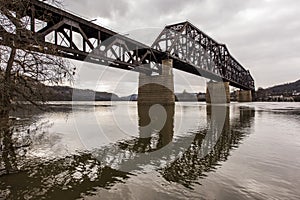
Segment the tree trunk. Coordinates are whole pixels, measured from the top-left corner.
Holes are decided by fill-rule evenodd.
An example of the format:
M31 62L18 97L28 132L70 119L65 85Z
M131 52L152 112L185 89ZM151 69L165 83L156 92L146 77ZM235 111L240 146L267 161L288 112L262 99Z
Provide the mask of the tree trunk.
M16 154L13 140L12 138L13 132L10 126L9 118L7 117L6 119L2 118L1 120L0 118L0 141L2 141L2 143L0 145L0 149L2 153L1 158L4 169L0 169L0 176L8 174L17 172Z
M0 118L7 118L9 114L9 112L12 108L11 95L12 97L12 87L11 72L13 68L14 59L16 54L16 48L12 48L11 50L9 59L7 65L4 75L3 80L0 87L1 89L1 93L0 112Z

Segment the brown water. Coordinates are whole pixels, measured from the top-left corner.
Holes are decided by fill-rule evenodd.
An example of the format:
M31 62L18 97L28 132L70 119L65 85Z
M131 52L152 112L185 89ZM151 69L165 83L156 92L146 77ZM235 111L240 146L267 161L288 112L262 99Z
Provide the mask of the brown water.
M148 114L149 107L139 107L133 102L100 102L80 103L56 102L51 105L51 111L43 112L31 108L26 112L17 112L13 114L17 119L1 127L0 182L0 199L162 199L300 199L300 103L253 103L207 106L203 103L178 103L174 106L153 106Z

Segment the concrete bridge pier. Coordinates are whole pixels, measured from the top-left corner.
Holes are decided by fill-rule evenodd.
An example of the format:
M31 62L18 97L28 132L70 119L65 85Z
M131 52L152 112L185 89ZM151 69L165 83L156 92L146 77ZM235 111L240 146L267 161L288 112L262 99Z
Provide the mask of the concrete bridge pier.
M162 148L171 142L173 138L174 121L175 103L174 87L173 72L173 59L162 60L162 73L159 75L155 75L153 76L140 73L139 77L138 100L138 105L139 127L140 136L139 143L140 147L137 149L141 149L145 152L149 147L153 141L153 134L158 134L157 144L156 145L155 150Z
M210 104L217 104L230 103L230 95L229 86L229 82L213 82L211 81L207 83L206 98L206 102Z
M175 103L174 87L173 72L172 67L173 69L173 60L171 59L167 59L162 61L162 73L159 75L153 75L153 76L140 73L139 78L138 100L138 104L145 105L152 105L156 104L167 105L171 105Z
M237 92L237 98L238 102L252 102L252 91L250 90L241 90Z

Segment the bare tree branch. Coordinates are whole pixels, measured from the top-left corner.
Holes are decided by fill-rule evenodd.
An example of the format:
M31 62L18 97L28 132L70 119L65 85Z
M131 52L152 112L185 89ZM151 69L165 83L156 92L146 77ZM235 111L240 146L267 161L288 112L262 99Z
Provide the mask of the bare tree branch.
M0 46L0 117L4 115L8 115L8 112L23 103L30 103L38 107L47 100L46 96L45 85L52 85L61 83L64 81L68 81L72 82L73 79L74 69L68 61L60 57L59 56L55 47L46 47L48 54L32 51L32 46L43 48L43 44L39 44L36 39L34 39L32 31L30 30L31 20L26 13L29 8L30 0L9 0L0 0L0 31L4 38L11 38L12 34L16 39L11 41L11 44L7 46ZM63 3L59 0L49 0L44 2L60 7L61 7ZM22 37L22 41L28 41L24 43L19 42L18 37ZM47 22L44 23L49 23L49 16L47 16Z

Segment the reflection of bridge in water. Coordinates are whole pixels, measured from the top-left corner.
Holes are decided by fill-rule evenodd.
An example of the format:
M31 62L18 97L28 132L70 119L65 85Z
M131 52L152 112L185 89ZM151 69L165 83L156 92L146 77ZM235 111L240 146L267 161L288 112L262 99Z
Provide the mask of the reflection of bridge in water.
M152 122L152 126L146 127L151 122L149 116L142 111L148 107L139 107L139 115L140 137L134 139L116 143L93 152L69 156L65 158L43 163L37 161L24 167L20 172L6 176L1 177L0 189L8 185L13 185L12 190L19 190L11 194L42 195L52 198L63 194L71 198L77 198L83 193L88 193L94 190L95 187L109 188L115 184L125 181L137 170L144 170L143 167L150 165L156 170L158 170L167 181L176 182L188 187L192 187L192 184L201 178L207 172L215 170L215 166L221 161L227 160L231 150L238 147L239 143L247 134L243 129L251 126L254 110L250 108L243 107L239 107L239 117L230 119L230 111L228 106L207 106L207 128L193 131L185 137L174 139L174 106L165 106L167 118L162 128L160 123L155 121L156 118L155 113L151 116ZM1 154L1 161L8 163L14 161L11 156L5 158L5 154ZM16 186L13 180L17 180L23 182L22 187ZM220 113L224 113L223 125L220 118Z
M192 183L201 177L204 177L204 173L214 171L217 164L221 161L226 161L230 154L230 150L238 147L240 142L246 134L240 130L251 126L251 120L254 116L254 110L250 108L240 108L240 119L233 119L232 123L230 123L229 111L229 107L224 107L222 106L215 108L208 106L207 109L208 124L209 128L205 130L199 130L190 146L184 154L173 162L169 164L161 170L160 170L163 176L166 180L180 183L187 187L191 187ZM226 115L224 126L220 125L218 113L223 112L225 109ZM213 112L210 112L214 109L217 109Z
M164 174L178 164L180 165L184 163L195 163L194 167L199 166L201 172L201 167L194 162L205 164L208 160L213 161L209 165L228 157L229 150L236 145L243 135L235 131L236 128L242 129L250 125L252 116L254 118L254 109L240 107L240 119L234 119L230 124L229 107L225 105L207 106L207 127L188 134L186 136L174 139L174 106L170 105L164 106L167 115L166 122L161 126L160 118L162 117L160 112L150 112L151 117L144 110L148 110L150 106L139 106L139 124L140 136L137 138L116 143L95 153L96 157L103 162L120 170L127 171L131 171L138 170L142 166L150 163L160 169L162 163L169 163L168 167L164 167L165 171ZM185 159L192 159L188 161Z

